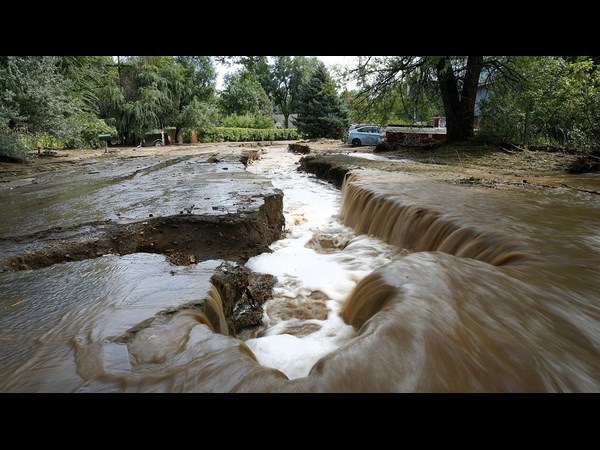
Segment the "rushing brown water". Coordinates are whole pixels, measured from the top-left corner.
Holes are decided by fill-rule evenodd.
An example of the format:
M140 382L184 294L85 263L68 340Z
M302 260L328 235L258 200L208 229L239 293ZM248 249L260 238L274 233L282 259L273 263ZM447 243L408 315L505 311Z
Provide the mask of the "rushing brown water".
M213 331L226 332L218 294L197 275L214 267L217 261L169 275L161 256L140 254L74 263L23 272L0 278L4 298L0 314L1 368L0 391L234 392L590 392L600 392L600 198L568 189L505 191L469 186L454 186L405 175L385 175L361 171L349 176L344 187L340 214L345 224L407 250L396 254L360 280L343 305L339 315L357 330L345 343L319 360L306 377L289 380L281 371L261 366L245 342ZM131 327L148 315L144 308L157 308L153 287L167 284L178 299L171 307L178 312L158 316L148 325L132 332ZM25 286L42 278L49 281L33 292ZM77 267L78 279L66 284L69 267ZM326 250L344 256L344 248ZM200 308L185 308L200 302L208 298Z

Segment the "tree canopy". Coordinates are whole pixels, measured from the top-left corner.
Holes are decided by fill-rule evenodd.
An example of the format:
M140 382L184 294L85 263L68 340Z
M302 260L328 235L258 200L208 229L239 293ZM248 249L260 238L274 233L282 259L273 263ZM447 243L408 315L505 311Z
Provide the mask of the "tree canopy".
M229 115L235 114L240 115L272 116L272 104L264 89L252 72L243 69L226 76L226 89L221 93L220 100L220 105L224 114Z
M312 73L315 69L318 63L318 59L314 57L294 56L274 56L270 65L264 57L256 61L253 66L253 70L257 78L272 101L276 111L284 115L284 124L285 128L289 128L289 115L297 111L300 101L300 90L302 85L306 83Z
M494 83L489 85L489 97L482 102L483 118L481 128L484 135L500 140L516 142L523 145L556 145L571 149L590 150L600 144L600 132L597 125L600 118L600 73L592 58L581 58L575 59L547 56L534 57L517 57L513 58L514 66L521 76L518 83Z
M219 125L235 128L273 128L273 110L284 115L287 127L290 114L298 113L297 127L308 137L342 137L348 127L348 109L355 122L374 122L380 124L429 122L433 115L446 115L448 142L474 139L509 141L522 145L547 145L595 156L600 155L600 84L599 57L550 56L538 57L478 56L421 56L359 57L359 65L350 72L359 85L359 91L339 94L328 71L315 57L263 56L222 57L190 56L61 56L2 56L0 60L0 156L20 159L28 149L52 146L64 148L99 146L98 134L113 134L121 143L136 144L151 129L173 127L177 141L181 142L184 130L209 128ZM217 92L215 60L241 64L243 68L227 76L224 92Z
M72 106L80 106L70 100L67 94L68 82L59 72L59 58L46 56L36 57L2 56L0 60L0 116L3 126L33 132L40 132L52 130L62 130L66 125L66 119L73 113Z
M505 57L461 56L398 56L394 57L363 57L358 67L354 72L354 76L361 86L363 95L375 98L387 95L397 84L407 82L411 93L407 98L416 100L426 96L432 97L439 96L442 102L447 124L447 142L470 140L474 135L474 110L477 91L483 69L485 68L487 76L496 76L515 77L514 73Z

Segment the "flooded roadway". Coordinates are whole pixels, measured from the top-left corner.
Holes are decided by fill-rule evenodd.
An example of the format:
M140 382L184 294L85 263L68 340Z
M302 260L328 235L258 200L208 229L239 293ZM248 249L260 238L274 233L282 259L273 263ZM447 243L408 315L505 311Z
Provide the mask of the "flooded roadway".
M195 308L212 295L206 276L220 262L215 260L173 270L162 255L135 254L60 264L42 269L0 274L0 362L0 391L351 391L600 391L600 227L600 202L597 196L567 189L502 191L473 186L451 186L412 176L361 171L349 179L342 196L334 187L294 170L298 156L286 153L284 148L269 148L250 171L270 178L275 187L283 190L287 236L271 245L273 252L251 258L247 264L252 270L272 273L278 277L274 298L266 304L264 326L243 341L212 332Z

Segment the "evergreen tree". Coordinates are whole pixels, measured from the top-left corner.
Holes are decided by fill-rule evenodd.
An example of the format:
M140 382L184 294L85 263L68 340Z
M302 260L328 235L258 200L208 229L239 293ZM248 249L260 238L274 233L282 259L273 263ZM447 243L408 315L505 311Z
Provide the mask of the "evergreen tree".
M336 139L342 138L349 125L348 110L338 94L335 85L323 63L319 63L309 80L301 88L298 105L298 117L295 123L300 132L311 138L316 138L320 137Z

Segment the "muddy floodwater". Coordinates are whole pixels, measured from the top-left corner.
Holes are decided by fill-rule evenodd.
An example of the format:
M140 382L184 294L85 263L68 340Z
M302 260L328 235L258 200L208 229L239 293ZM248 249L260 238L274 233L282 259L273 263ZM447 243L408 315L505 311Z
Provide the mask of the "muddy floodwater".
M474 185L453 185L406 173L392 173L356 168L347 175L342 190L297 169L300 157L281 147L266 147L247 169L234 158L208 163L208 156L129 160L121 165L109 161L42 176L0 191L0 256L4 265L0 277L0 392L600 392L600 196L583 190L600 191L598 176L573 177L567 184L583 189L554 188L498 189ZM211 283L211 274L234 254L234 263L276 277L271 298L265 304L261 326L231 334L220 293ZM353 154L360 167L360 157L379 160L385 156Z

